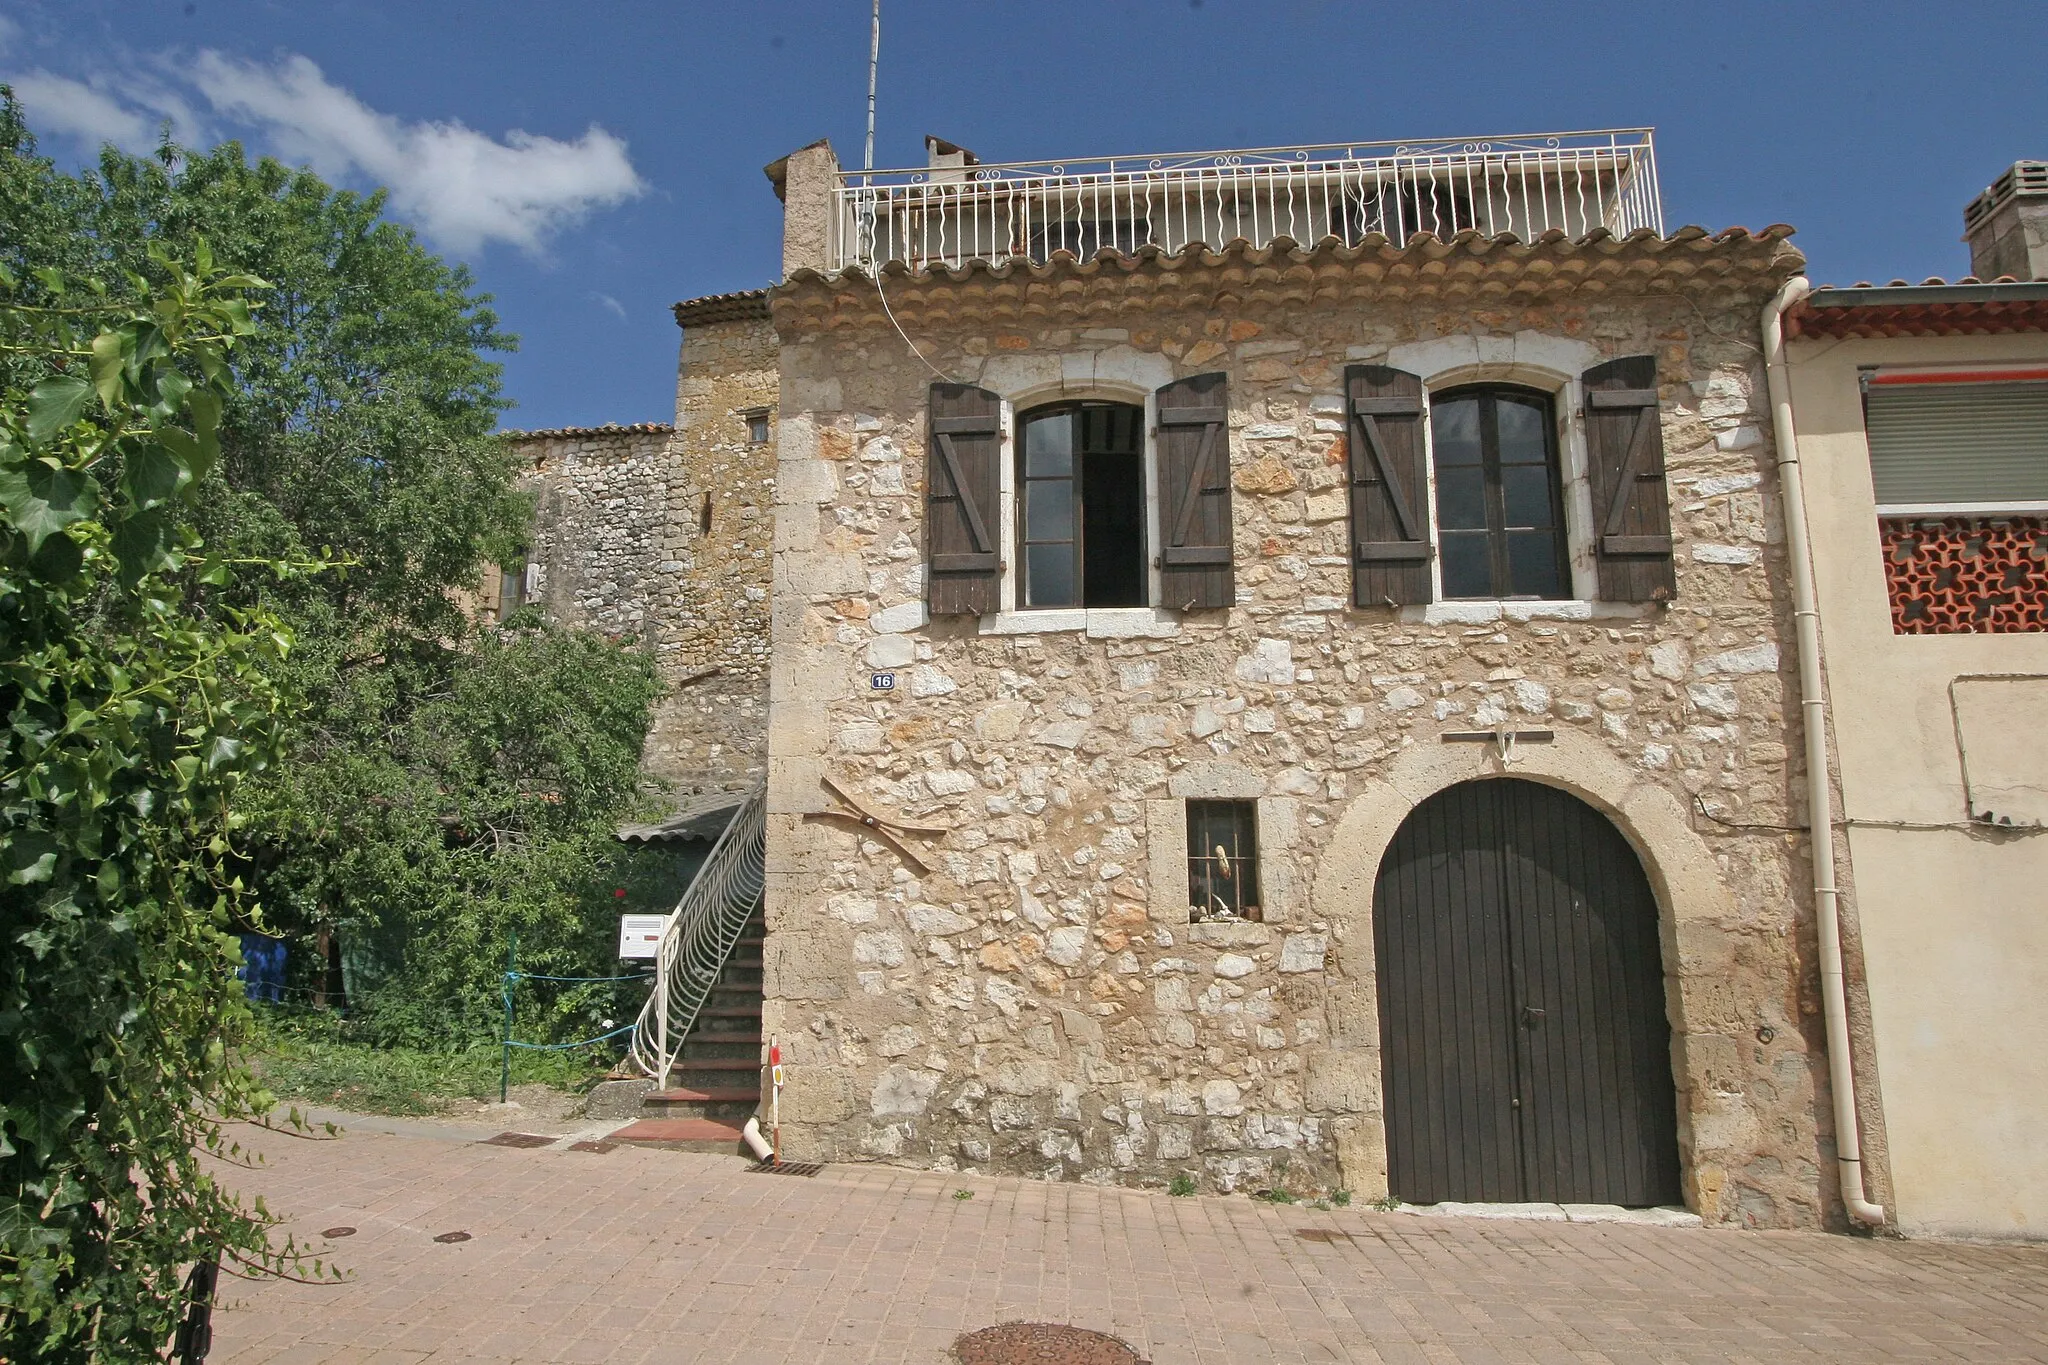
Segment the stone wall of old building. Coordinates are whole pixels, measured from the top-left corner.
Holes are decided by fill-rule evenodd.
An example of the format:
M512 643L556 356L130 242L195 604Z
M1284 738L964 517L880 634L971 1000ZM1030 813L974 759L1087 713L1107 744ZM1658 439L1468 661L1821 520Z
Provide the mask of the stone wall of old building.
M764 775L767 697L769 561L777 344L759 292L678 305L682 334L676 423L509 433L528 466L525 483L538 499L531 563L535 564L536 599L557 620L645 642L655 653L667 691L658 703L643 762L648 773L673 785L678 795L750 787ZM768 440L751 440L748 416L769 414Z
M1809 1227L1834 1216L1821 1027L1803 846L1776 828L1797 823L1801 773L1781 527L1753 319L1798 259L1778 234L1686 234L1669 240L1255 252L896 276L888 288L896 319L937 370L999 392L1016 410L1066 395L1137 400L1175 377L1228 372L1238 603L1226 612L1108 611L925 619L921 570L928 371L876 308L871 284L799 271L773 297L783 368L775 543L767 1020L790 1066L780 1114L789 1155L1145 1184L1188 1173L1210 1188L1387 1191L1370 903L1377 859L1408 809L1449 782L1506 771L1568 788L1610 816L1640 853L1660 905L1686 1200L1709 1221ZM1506 602L1358 610L1350 605L1342 373L1346 363L1392 363L1432 382L1504 378L1556 389L1566 443L1576 439L1576 375L1608 357L1656 354L1680 585L1671 604ZM1183 799L1258 797L1265 923L1188 923ZM878 815L948 832L904 841L928 872L839 815L827 778ZM1550 745L1445 744L1446 730L1554 729Z

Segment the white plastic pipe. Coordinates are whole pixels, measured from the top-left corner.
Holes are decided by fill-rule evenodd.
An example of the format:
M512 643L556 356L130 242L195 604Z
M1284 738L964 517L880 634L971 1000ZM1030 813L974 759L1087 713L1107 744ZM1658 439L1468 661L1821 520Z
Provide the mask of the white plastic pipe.
M1763 310L1762 331L1793 590L1808 792L1808 822L1812 855L1824 1017L1842 1199L1853 1219L1873 1227L1887 1223L1886 1208L1867 1199L1862 1168L1854 1073L1847 1017L1834 848L1823 678L1818 632L1817 598L1811 563L1802 478L1784 354L1783 312L1811 289L1804 276L1790 279Z
M761 1131L758 1114L749 1117L742 1131L742 1139L759 1161L766 1162L774 1156L774 1150Z

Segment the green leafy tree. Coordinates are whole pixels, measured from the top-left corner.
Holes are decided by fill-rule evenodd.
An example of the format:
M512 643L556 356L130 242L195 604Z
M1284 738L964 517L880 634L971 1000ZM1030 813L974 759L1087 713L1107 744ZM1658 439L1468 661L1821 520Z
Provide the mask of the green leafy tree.
M145 270L151 242L182 253L203 236L224 259L274 282L237 354L237 387L222 406L219 464L206 475L200 531L221 554L247 559L346 556L349 573L232 584L225 600L288 620L299 643L277 674L298 696L289 756L250 781L237 870L262 897L275 927L302 939L338 932L376 1036L426 1043L489 1035L505 934L519 931L524 955L574 976L611 961L605 888L617 875L612 828L637 802L636 767L656 686L643 651L538 623L503 635L474 622L466 601L488 567L516 557L533 515L513 455L492 433L505 406L493 355L514 345L466 271L441 262L405 228L382 219L383 198L336 191L309 173L246 157L237 145L137 159L108 148L92 169L68 175L39 155L12 99L0 99L0 256L34 291L34 270L53 267L75 277ZM535 1026L576 1030L608 1012L587 992L545 997Z
M0 395L0 925L0 1358L23 1361L156 1360L171 1334L184 1266L209 1255L253 1271L290 1271L297 1252L271 1244L271 1219L218 1184L213 1158L237 1155L222 1123L269 1114L272 1100L233 1059L250 1017L232 976L239 950L226 931L240 891L229 870L238 789L278 758L290 696L280 683L292 635L275 613L229 604L240 575L294 578L307 564L237 564L212 553L196 529L197 494L219 454L231 348L254 331L244 293L262 280L217 274L202 243L191 271L159 252L150 262L157 286L129 277L129 306L46 270L23 305L12 274L0 269L0 353L10 364Z

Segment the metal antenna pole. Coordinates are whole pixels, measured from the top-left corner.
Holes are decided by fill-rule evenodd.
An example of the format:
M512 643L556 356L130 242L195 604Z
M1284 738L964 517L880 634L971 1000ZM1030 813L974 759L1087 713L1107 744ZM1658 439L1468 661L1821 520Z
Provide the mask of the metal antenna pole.
M870 61L870 78L868 91L866 137L863 168L865 173L873 171L874 159L876 94L880 33L881 0L874 0L872 15Z

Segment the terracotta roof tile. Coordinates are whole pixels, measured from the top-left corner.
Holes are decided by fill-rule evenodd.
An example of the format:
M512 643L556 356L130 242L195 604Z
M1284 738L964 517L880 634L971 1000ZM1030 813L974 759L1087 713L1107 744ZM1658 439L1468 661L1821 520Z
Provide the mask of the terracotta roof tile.
M502 429L497 435L511 440L568 439L596 438L634 434L665 434L674 432L672 424L666 423L644 422L624 425L608 423L597 427L571 427L531 430Z
M1899 280L1882 287L1862 282L1847 289L1821 285L1785 312L1785 327L1788 338L1852 338L2006 334L2048 331L2048 281L2018 281L2006 276L1987 283L1968 276L1951 284L1937 277L1916 285Z
M671 307L678 326L684 327L754 319L765 319L769 316L767 288L698 297L678 302Z
M1517 303L1549 298L1675 292L1753 296L1800 272L1805 258L1786 241L1793 229L1775 224L1758 232L1682 227L1664 238L1647 229L1618 238L1602 229L1575 239L1554 228L1529 242L1466 231L1442 241L1424 233L1399 247L1377 233L1352 246L1332 237L1308 246L1283 237L1262 248L1240 239L1217 249L1197 245L1172 256L1150 244L1128 254L1106 249L1083 261L1059 251L1048 261L971 261L961 267L885 264L880 271L890 307L900 320L915 317L924 325L1088 317L1145 308L1220 307L1254 303L1288 306L1416 301ZM800 331L888 325L871 278L854 268L830 276L804 268L767 293L779 328Z

